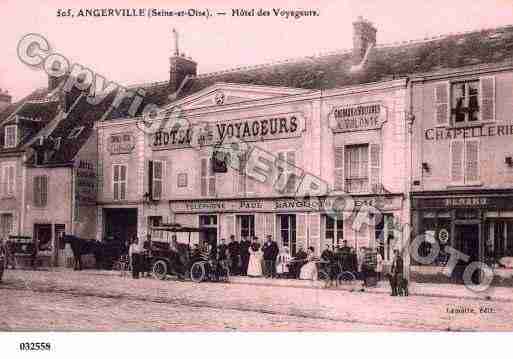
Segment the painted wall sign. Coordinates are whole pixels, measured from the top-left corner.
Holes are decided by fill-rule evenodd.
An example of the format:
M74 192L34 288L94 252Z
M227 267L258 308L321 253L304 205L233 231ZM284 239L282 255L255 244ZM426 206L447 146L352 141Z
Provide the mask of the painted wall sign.
M372 130L380 128L383 122L383 113L385 112L380 103L368 103L366 104L347 105L340 107L335 107L332 112L331 117L332 118L331 125L333 132L344 132L357 131Z
M96 185L97 178L96 175L96 167L91 161L79 160L77 163L75 173L75 197L77 201L77 205L96 205L97 196Z
M170 206L171 210L178 213L203 212L306 212L318 212L344 210L349 210L361 207L365 205L387 210L398 209L401 207L401 198L377 196L371 197L351 197L353 202L348 201L344 201L343 197L337 198L320 198L304 200L296 199L264 199L230 200L179 200L170 202Z
M425 140L430 141L436 141L471 138L488 137L513 136L513 125L483 125L483 126L456 128L429 128L424 131Z
M109 151L111 155L120 154L127 154L132 152L135 147L135 137L130 133L117 133L109 136L108 141L108 145Z
M428 208L461 208L474 209L478 208L493 209L513 209L513 196L477 196L440 197L432 198L413 198L413 207L417 209Z
M305 120L301 113L287 113L268 116L200 124L182 130L168 129L164 129L152 134L151 147L155 150L185 148L190 147L193 141L205 146L209 146L225 142L229 143L232 138L238 138L246 142L250 142L274 139L292 138L301 136L301 132L305 130Z

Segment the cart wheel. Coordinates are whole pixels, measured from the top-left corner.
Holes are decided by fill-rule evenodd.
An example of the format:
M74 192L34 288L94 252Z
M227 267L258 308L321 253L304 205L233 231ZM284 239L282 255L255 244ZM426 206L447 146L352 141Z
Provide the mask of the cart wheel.
M198 283L199 282L203 281L205 277L205 268L204 263L200 262L195 262L192 266L190 270L190 274L191 280Z
M324 281L329 281L329 276L327 272L323 269L324 270L320 270L318 274L318 279Z
M338 275L337 280L338 284L349 284L355 280L356 278L354 274L352 272L348 271L344 271Z
M223 265L224 274L223 272L222 280L225 282L229 282L230 280L230 271L229 267L225 262Z
M163 260L157 260L154 264L152 270L153 276L157 279L163 280L166 278L167 274L167 267L168 267L167 263Z

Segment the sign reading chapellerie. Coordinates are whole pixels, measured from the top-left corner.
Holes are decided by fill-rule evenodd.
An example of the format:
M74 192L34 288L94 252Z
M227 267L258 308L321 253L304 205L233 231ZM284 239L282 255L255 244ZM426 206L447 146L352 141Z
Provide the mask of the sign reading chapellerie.
M471 138L490 137L513 136L513 125L488 125L469 127L445 128L427 128L424 133L426 141L436 141Z
M371 130L380 128L382 124L381 116L383 111L380 103L369 103L367 104L348 105L334 108L332 115L332 128L333 132L345 132L356 131Z
M151 145L154 150L166 149L183 148L190 147L192 142L206 146L218 144L224 142L229 142L233 138L238 138L246 142L299 137L305 128L305 121L303 116L299 113L289 113L287 114L280 114L267 117L261 117L200 124L192 126L184 130L164 129L153 134Z

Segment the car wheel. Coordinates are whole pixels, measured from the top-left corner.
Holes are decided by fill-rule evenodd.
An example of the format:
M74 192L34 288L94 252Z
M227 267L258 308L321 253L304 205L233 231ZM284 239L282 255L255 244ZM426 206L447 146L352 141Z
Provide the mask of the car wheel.
M153 275L156 279L163 280L166 278L167 274L168 267L167 263L163 260L157 260L153 265L152 271Z

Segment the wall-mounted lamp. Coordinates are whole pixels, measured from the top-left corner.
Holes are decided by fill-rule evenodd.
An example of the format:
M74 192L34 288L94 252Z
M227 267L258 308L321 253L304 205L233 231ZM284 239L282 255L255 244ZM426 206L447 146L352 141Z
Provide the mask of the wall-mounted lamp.
M143 202L147 204L151 204L153 200L152 196L150 192L146 192L143 196Z
M428 163L427 162L423 162L422 165L422 169L427 172L431 171L430 170L430 167Z

